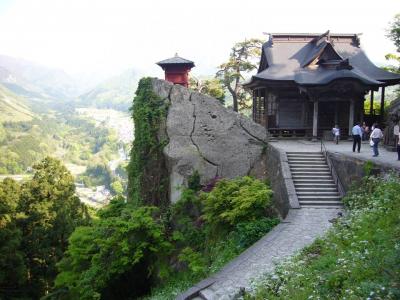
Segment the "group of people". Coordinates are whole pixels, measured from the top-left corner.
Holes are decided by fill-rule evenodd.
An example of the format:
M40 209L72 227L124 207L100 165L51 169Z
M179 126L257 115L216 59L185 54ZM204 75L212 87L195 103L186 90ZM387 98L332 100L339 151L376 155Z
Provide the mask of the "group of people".
M370 131L369 127L363 122L362 126L358 121L352 129L353 145L352 151L355 152L357 148L357 153L360 153L361 147L361 141L369 139L371 148L373 149L373 157L379 156L379 151L378 146L383 137L382 129L381 131L379 124L375 123L372 126ZM397 151L398 155L398 159L400 162L400 150L399 125L396 125L394 129L394 134L396 138ZM332 129L332 133L334 137L334 141L337 145L339 143L340 135L340 130L338 125L334 125L336 126Z

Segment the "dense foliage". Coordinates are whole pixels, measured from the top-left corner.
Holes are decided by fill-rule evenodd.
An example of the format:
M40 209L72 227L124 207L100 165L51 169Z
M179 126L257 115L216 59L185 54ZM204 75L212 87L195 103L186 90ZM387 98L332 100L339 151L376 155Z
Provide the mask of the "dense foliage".
M250 177L246 176L231 180L221 179L211 193L203 193L200 198L204 203L204 219L216 228L229 228L243 221L254 221L266 214L266 208L271 206L272 191L263 183Z
M165 208L168 204L168 177L166 165L163 153L163 149L167 142L167 138L161 134L160 129L165 120L168 107L165 101L155 94L152 88L151 78L144 78L140 80L133 103L132 109L132 116L134 121L135 135L135 139L132 146L128 168L128 196L129 200L138 204L154 205Z
M172 225L172 241L175 250L171 254L169 259L174 263L168 275L152 292L151 299L174 299L177 294L202 278L217 271L273 228L279 221L270 214L271 200L272 193L268 186L260 181L249 177L238 178L231 180L218 180L213 188L209 189L210 185L203 187L199 185L199 174L195 172L189 180L189 188L183 190L181 199L171 207L170 217Z
M164 234L165 230L159 216L157 207L136 207L130 203L125 203L123 198L119 198L112 201L110 205L99 212L99 218L90 226L77 228L70 238L70 246L59 265L60 273L56 280L56 286L58 290L53 297L63 294L64 299L123 299L142 295L149 287L152 281L156 277L161 260L168 252L171 247Z
M86 208L75 195L75 187L72 176L64 166L57 160L48 157L33 167L34 174L32 179L21 185L11 179L7 179L0 183L0 232L1 242L0 263L0 298L31 299L37 299L44 295L51 289L56 273L56 264L61 258L68 245L68 238L77 226L89 223L89 217Z
M265 280L261 282L255 295L247 298L264 299L400 299L400 245L399 241L400 233L400 181L399 177L393 176L388 178L365 178L359 186L355 188L345 197L344 201L349 210L348 215L339 219L333 229L324 237L303 250L299 255L278 267L274 274L267 276Z
M384 68L392 72L399 73L400 73L400 55L399 57L400 49L400 14L397 14L394 18L389 27L387 31L388 32L387 37L391 40L392 40L397 49L397 53L390 53L385 56L385 58L389 61L394 63L395 64Z

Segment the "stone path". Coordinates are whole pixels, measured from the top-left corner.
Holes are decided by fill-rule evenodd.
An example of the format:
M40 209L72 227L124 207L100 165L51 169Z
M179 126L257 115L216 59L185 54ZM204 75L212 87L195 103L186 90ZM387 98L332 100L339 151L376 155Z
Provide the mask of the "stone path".
M233 299L239 292L242 287L247 288L251 285L251 281L267 272L273 271L275 264L294 254L305 246L311 243L319 236L323 235L331 225L329 220L337 216L341 209L307 208L290 210L286 219L260 240L227 265L219 272L196 285L184 294L180 295L177 299L205 299L209 300L226 299Z

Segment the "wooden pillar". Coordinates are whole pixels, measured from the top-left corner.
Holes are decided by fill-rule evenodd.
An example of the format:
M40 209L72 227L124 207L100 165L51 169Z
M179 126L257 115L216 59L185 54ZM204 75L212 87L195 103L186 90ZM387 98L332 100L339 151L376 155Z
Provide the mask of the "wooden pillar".
M349 105L349 126L348 133L350 139L352 136L352 128L354 125L354 99L351 99Z
M374 96L374 92L375 91L371 90L370 101L370 113L369 113L371 117L373 114L373 106Z
M257 106L256 103L255 90L253 90L252 93L253 102L252 113L252 118L254 122L255 120L256 114L256 110Z
M265 128L268 129L268 102L269 102L267 90L268 89L264 89L264 99L265 103L264 101L265 109Z
M301 122L303 127L307 126L306 125L305 122L306 124L306 101L307 100L303 99L302 107L301 118Z
M381 93L380 110L380 122L383 122L384 120L384 105L385 91L385 87L382 87L381 89Z
M318 104L319 104L317 100L314 100L313 118L313 126L312 141L317 141L318 125Z
M335 105L334 118L335 125L338 124L339 124L339 119L338 115L339 117L338 110L338 101L335 101Z
M257 103L258 111L257 115L258 123L261 124L261 108L262 110L261 105L261 98L260 89L257 89Z
M364 100L366 99L362 99L361 104L360 117L359 119L362 125L362 122L364 122Z

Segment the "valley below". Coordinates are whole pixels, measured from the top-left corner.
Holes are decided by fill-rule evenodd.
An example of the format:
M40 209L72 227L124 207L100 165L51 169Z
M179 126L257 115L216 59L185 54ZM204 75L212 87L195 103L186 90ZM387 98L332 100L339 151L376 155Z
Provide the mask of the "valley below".
M103 207L114 195L125 194L127 181L125 168L134 134L132 121L128 109L131 105L137 83L138 76L134 70L127 70L117 76L85 86L85 82L70 76L61 70L47 68L27 61L0 55L0 180L10 177L18 181L30 180L33 173L33 166L47 156L57 158L64 164L74 177L77 194L81 201L93 207Z

